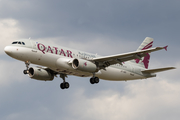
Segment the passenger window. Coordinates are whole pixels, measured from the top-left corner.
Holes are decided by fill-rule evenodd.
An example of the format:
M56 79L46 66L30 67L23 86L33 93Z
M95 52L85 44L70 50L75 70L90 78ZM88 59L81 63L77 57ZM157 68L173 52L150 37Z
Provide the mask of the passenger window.
M21 42L18 42L18 44L21 44Z
M26 43L22 42L23 45L26 45L24 44Z

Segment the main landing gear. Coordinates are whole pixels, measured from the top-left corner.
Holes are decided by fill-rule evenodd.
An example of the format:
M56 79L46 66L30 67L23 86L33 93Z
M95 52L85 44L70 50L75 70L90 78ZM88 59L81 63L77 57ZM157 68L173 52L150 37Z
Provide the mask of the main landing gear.
M95 73L93 73L93 77L91 78L90 79L90 83L92 84L94 84L97 83L95 84L99 83L99 78L97 77L95 77Z
M25 62L26 66L26 70L23 71L24 74L28 74L29 72L29 68L30 62L28 61Z
M90 79L90 83L92 84L94 84L97 83L95 84L99 83L99 78L97 77L93 77L91 78Z
M63 83L60 84L60 88L63 89L67 89L71 86L70 85L69 83L65 81L65 78L68 76L65 74L60 74L60 76L63 80ZM99 83L99 78L97 77L95 77L94 73L92 78L90 78L90 82L91 84L95 84Z
M60 74L60 76L63 80L63 83L60 84L60 88L63 89L67 89L71 86L70 85L69 83L65 81L65 77L67 77L67 75L65 74Z

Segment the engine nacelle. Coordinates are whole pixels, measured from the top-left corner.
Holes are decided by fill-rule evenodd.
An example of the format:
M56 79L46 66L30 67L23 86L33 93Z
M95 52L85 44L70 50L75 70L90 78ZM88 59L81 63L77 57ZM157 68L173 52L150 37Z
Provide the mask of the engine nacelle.
M97 72L97 66L93 63L89 61L82 59L74 59L72 63L72 67L77 70L79 70L85 72L89 72L94 73L92 72Z
M54 75L51 73L50 72L50 71L40 68L35 67L31 67L30 69L29 67L29 77L33 79L47 81L52 81L54 79Z

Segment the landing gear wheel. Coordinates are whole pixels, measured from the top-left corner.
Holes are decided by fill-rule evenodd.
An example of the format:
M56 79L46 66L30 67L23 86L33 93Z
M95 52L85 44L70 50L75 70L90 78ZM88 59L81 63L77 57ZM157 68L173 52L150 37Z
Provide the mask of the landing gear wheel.
M61 89L68 89L70 86L71 85L67 82L63 82L65 83L61 83L60 86Z
M99 78L97 77L94 78L95 83L99 83Z
M70 85L69 83L65 81L65 77L67 77L67 75L65 74L60 74L60 76L63 80L63 83L60 84L60 88L63 89L67 89L71 86Z
M67 90L70 86L71 85L67 82L65 82L64 85Z
M64 83L61 83L60 86L61 89L65 89Z
M95 82L94 78L90 78L90 83L92 84L96 83Z
M28 70L24 70L23 72L24 74L28 74L30 72Z
M97 77L92 78L94 77L90 78L90 83L92 84L94 84L97 83L95 84L99 83L99 78Z

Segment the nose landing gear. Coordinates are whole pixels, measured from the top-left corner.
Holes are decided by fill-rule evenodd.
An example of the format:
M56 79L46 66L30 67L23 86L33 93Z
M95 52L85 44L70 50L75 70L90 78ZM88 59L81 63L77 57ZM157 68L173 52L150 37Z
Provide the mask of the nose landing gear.
M26 70L23 71L24 74L28 74L29 72L29 68L30 62L28 61L25 62L26 66Z

